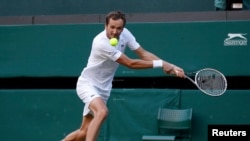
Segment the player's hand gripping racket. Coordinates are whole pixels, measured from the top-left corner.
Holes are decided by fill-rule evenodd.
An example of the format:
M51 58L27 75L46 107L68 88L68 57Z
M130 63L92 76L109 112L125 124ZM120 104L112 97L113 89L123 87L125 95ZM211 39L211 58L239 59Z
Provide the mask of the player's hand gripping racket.
M186 78L190 80L193 83L204 93L211 96L220 96L224 94L227 89L227 82L226 78L222 73L217 70L210 68L205 68L198 71L191 73L185 73ZM193 80L190 76L192 75L195 74L194 78Z

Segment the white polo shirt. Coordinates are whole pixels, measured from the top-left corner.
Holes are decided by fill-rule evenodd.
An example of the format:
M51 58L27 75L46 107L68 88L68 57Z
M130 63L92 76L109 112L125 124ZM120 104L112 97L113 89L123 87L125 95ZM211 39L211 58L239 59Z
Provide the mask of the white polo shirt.
M112 81L116 71L119 65L116 61L121 55L123 53L124 53L126 47L128 47L132 50L135 50L140 47L139 43L137 42L135 38L128 29L124 28L122 33L120 35L118 44L115 46L111 46L109 42L109 39L106 34L106 30L103 31L96 36L93 40L91 52L88 61L87 65L83 70L79 78L79 80L86 80L81 82L85 83L87 82L89 83L97 89L101 91L101 93L107 93L108 96L112 86Z

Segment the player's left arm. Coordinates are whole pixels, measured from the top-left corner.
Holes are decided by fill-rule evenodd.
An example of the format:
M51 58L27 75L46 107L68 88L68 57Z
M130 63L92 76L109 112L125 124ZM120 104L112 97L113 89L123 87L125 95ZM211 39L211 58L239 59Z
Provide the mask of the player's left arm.
M148 51L141 47L140 47L135 50L134 51L138 56L140 59L148 61L156 60L160 60L160 58L154 54Z
M148 61L158 60L162 60L163 62L163 70L164 72L169 74L173 74L177 76L184 77L184 73L183 69L171 63L160 58L154 54L148 51L141 47L140 47L133 51L139 56L140 59Z

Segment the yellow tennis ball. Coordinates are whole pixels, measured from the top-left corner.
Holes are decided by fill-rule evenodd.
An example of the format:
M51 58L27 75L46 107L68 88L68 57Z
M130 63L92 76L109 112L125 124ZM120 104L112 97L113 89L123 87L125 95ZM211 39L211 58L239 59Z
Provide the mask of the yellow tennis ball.
M110 41L109 41L112 46L116 46L118 43L118 42L117 38L111 38Z

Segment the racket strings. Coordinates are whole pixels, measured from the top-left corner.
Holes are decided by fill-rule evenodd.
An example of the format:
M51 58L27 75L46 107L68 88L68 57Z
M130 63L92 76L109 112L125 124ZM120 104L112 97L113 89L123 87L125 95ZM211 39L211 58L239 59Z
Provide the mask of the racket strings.
M226 89L227 85L227 83L224 76L217 72L212 70L206 70L202 71L201 70L198 74L197 72L196 79L195 77L198 86L201 90L210 95L218 96L219 95L223 94Z

